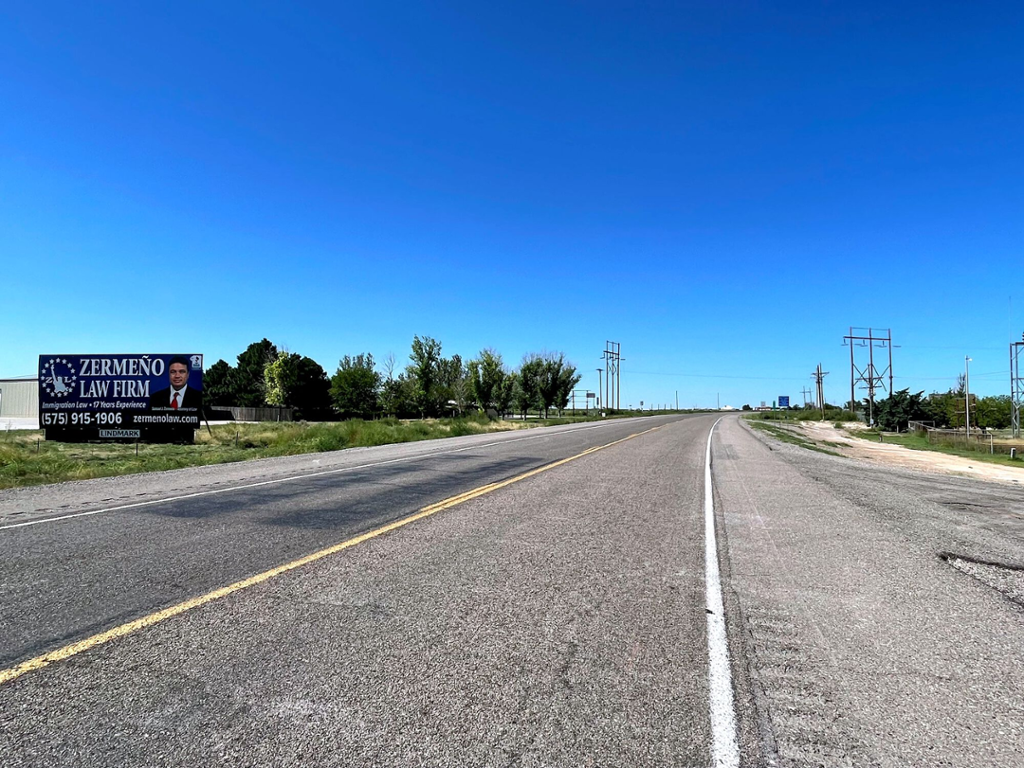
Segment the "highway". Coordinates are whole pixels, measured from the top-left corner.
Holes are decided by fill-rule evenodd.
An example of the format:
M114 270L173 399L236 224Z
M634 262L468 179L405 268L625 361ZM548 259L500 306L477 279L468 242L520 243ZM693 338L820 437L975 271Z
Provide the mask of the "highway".
M1024 616L1015 590L1024 554L1024 494L1016 487L881 469L756 437L737 417L704 416L635 419L400 445L0 493L0 750L4 766L112 765L605 766L1017 765L1024 761ZM721 572L724 614L709 597L712 566ZM715 658L725 663L725 715ZM715 621L725 621L725 646L715 645Z

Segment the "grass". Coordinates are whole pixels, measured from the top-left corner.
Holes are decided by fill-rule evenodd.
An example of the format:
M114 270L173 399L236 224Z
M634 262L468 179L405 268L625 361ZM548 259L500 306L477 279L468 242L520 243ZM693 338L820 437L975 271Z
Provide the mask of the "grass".
M780 441L800 446L807 449L834 456L842 456L839 453L822 448L818 444L806 439L802 436L794 433L788 429L762 420L751 419L750 422L752 427L761 431L766 432ZM831 445L837 445L834 443L828 443Z
M756 411L745 414L746 418L755 421L779 421L783 422L802 421L821 421L821 411L817 409L798 409L793 410ZM824 420L838 423L858 421L858 417L851 412L834 408L826 408Z
M482 414L462 418L406 421L387 419L372 421L353 420L318 424L273 422L220 425L197 431L195 445L184 445L47 442L40 430L13 431L0 434L0 489L224 463L271 457L285 456L416 441L597 420L601 417L566 417L555 419L532 419L526 422L490 421Z
M866 430L848 431L849 435L873 441L878 443L880 434L884 443L899 445L914 450L935 452L967 458L978 461L1008 466L1021 467L1023 461L1019 458L1011 458L1005 454L990 454L986 445L978 444L977 448L969 448L961 444L955 444L951 442L944 442L932 443L925 436L914 433L882 433L877 430Z

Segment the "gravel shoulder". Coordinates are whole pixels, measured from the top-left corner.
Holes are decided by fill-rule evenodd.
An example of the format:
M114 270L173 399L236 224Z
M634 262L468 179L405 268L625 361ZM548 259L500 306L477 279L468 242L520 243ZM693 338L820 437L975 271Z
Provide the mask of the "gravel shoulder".
M769 740L780 766L1020 765L1024 760L1024 667L1019 650L1024 641L1024 619L1016 570L1024 561L1024 493L1013 484L923 472L915 466L883 466L881 459L832 457L773 439L734 419L724 422L715 455L716 490L721 500L731 584L743 621L732 629L745 635L751 675L761 693Z
M848 425L840 428L829 422L800 422L780 423L772 422L773 426L778 426L839 455L891 467L908 469L936 474L961 476L1006 483L1024 483L1024 465L1020 468L994 464L939 452L915 450L898 445L872 441L856 436L857 427Z

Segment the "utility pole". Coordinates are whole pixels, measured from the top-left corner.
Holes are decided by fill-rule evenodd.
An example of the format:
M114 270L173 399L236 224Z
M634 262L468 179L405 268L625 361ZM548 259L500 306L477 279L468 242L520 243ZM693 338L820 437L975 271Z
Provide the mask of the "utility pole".
M849 344L851 373L850 398L851 409L856 410L856 396L855 391L857 382L863 383L868 392L869 407L867 424L872 425L875 393L878 388L886 390L885 378L889 379L887 393L891 396L893 385L893 374L891 329L882 330L870 328L860 328L850 327L850 334L844 337L844 346ZM863 369L857 366L854 353L854 346L864 347L868 348L868 365ZM874 351L875 347L888 350L888 365L879 370L874 361Z
M819 363L816 370L812 375L815 377L818 403L820 407L823 421L825 418L825 400L823 390L823 380L824 376L828 375L828 372L823 372Z
M966 436L969 440L970 434L970 410L969 405L970 401L969 382L969 363L972 359L968 356L965 355L965 414Z
M810 389L805 386L801 391L803 398L803 404L805 409L809 402L809 396L813 393Z
M596 368L599 376L599 385L597 391L598 397L598 401L597 405L599 411L600 410L602 401L601 397L602 389L602 373L604 369L600 368Z
M1024 402L1024 375L1021 371L1020 362L1021 351L1024 347L1024 334L1022 334L1022 341L1010 343L1010 372L1011 394L1011 425L1012 435L1015 439L1020 437L1021 430L1020 417L1021 407Z

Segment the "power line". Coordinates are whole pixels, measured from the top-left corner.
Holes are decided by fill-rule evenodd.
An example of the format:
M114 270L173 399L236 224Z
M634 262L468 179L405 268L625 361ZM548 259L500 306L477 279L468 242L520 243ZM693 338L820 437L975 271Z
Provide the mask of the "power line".
M632 375L667 376L689 378L704 378L723 379L792 382L802 380L803 376L800 374L795 374L790 377L767 377L743 376L720 374L701 374L674 372L665 372L639 371L627 368L627 372Z

